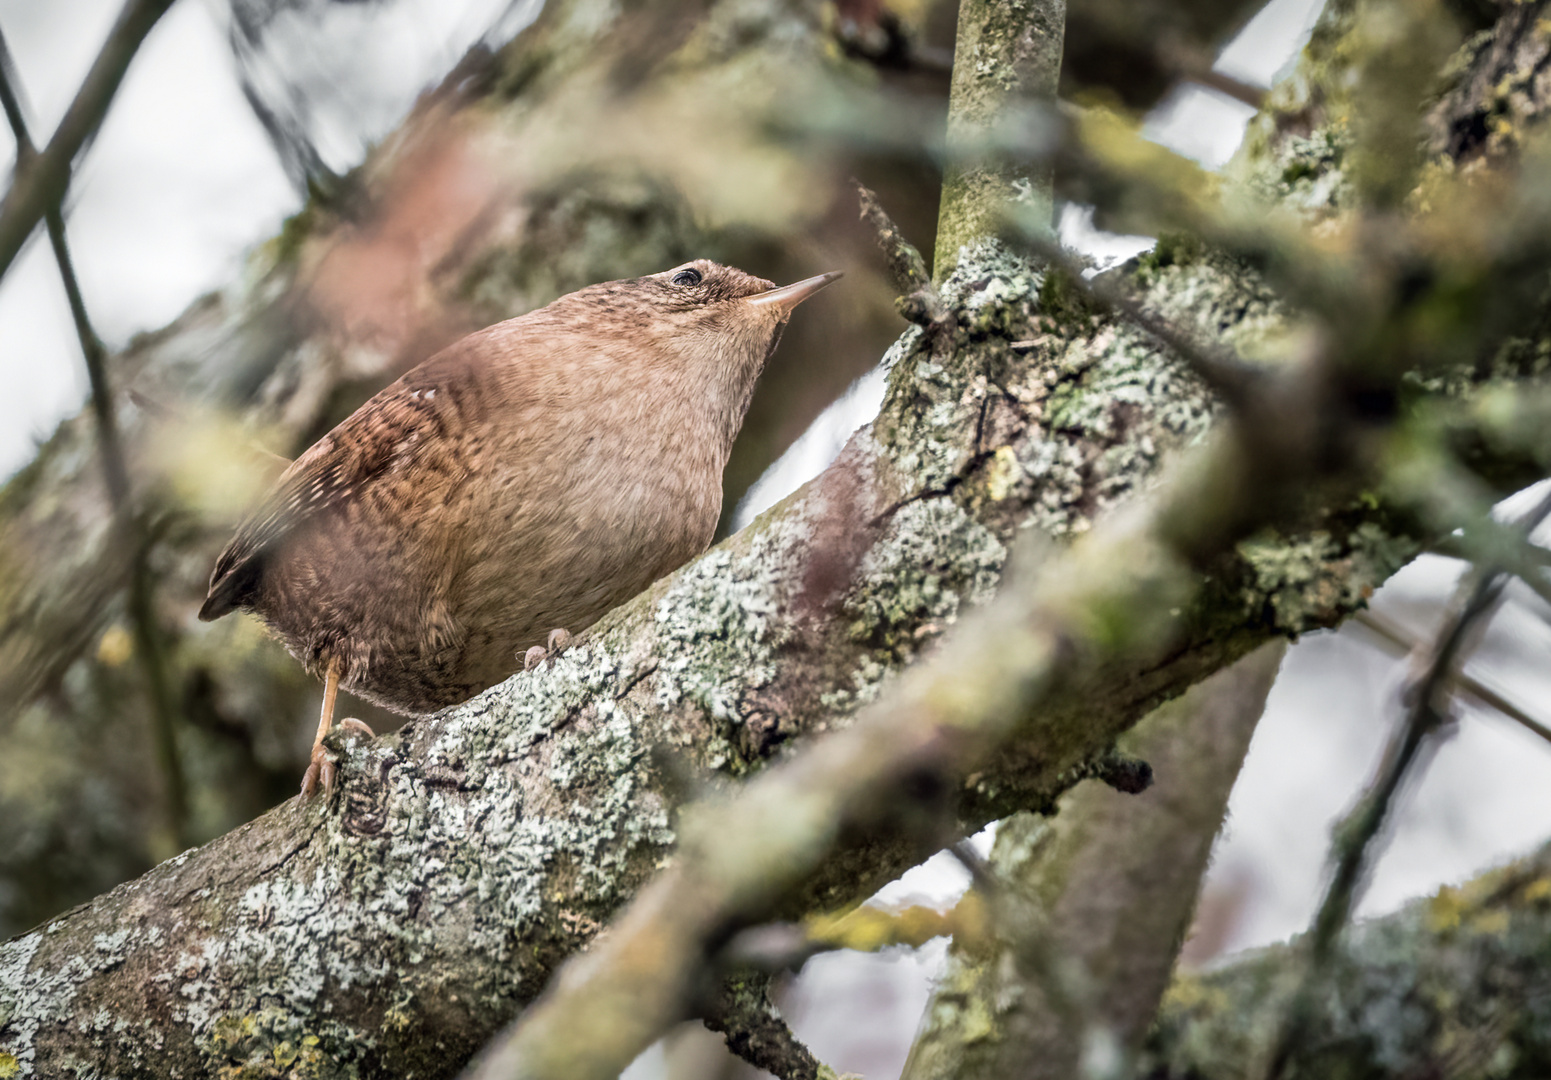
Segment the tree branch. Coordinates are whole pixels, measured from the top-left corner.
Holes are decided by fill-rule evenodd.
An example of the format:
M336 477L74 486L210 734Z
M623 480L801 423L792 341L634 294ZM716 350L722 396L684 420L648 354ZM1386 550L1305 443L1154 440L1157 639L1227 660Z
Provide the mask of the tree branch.
M1051 229L1054 206L1049 166L1046 162L996 160L987 156L986 146L1006 137L1005 128L1020 104L1054 101L1060 75L1066 13L1065 0L965 0L960 4L948 117L947 146L951 158L945 169L933 268L934 281L943 283L958 261L961 246L1000 233L1008 204L1018 200L1026 204L1030 219Z
M1392 801L1430 738L1450 720L1447 691L1471 635L1496 608L1506 581L1506 572L1490 566L1474 570L1461 585L1457 610L1443 627L1430 651L1416 654L1421 670L1409 692L1411 705L1387 746L1377 775L1352 812L1338 826L1332 846L1330 882L1307 935L1308 961L1298 991L1294 994L1264 1075L1275 1080L1286 1074L1308 1042L1318 995L1332 962L1340 934L1349 919L1371 861L1370 848L1386 821ZM1551 511L1550 493L1519 523L1516 530L1525 538Z
M24 164L19 154L15 178L0 207L0 278L6 273L35 226L63 197L75 157L100 127L130 63L145 37L174 0L126 0L108 37L46 148Z
M154 621L153 590L147 559L149 543L137 515L106 370L107 350L92 326L69 254L62 208L64 190L44 214L47 231L88 374L91 407L96 420L99 456L117 524L118 542L133 552L128 607L134 634L135 651L146 680L158 759L164 780L166 803L166 845L174 851L186 845L187 792L175 738L176 721L162 647ZM35 151L24 117L10 52L5 37L0 33L0 101L17 143L18 167L33 163Z
M1004 887L1018 892L1038 912L1044 950L1077 992L1077 1018L1063 1017L1035 974L1016 962L1029 944L1009 939L992 947L956 940L903 1074L906 1080L965 1080L1016 1075L1035 1077L1125 1076L1153 1019L1194 909L1200 882L1236 776L1285 649L1270 644L1152 713L1122 743L1154 764L1157 781L1145 794L1126 798L1089 784L1064 797L1057 815L1047 820L1020 815L1002 824L990 859Z

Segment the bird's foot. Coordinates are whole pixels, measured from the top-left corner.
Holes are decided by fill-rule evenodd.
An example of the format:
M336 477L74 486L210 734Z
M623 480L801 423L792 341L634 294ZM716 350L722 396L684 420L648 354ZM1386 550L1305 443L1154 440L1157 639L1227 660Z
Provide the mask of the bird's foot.
M573 639L569 631L563 628L555 628L548 634L547 647L535 646L529 648L524 655L524 671L530 671L540 663L553 659L571 645Z
M335 785L337 766L334 753L320 739L313 745L310 763L304 775L301 787L301 795L304 800L309 799L321 787L326 797L331 793ZM368 725L356 718L344 718L339 721L334 730L349 730L361 732L372 739L376 735Z

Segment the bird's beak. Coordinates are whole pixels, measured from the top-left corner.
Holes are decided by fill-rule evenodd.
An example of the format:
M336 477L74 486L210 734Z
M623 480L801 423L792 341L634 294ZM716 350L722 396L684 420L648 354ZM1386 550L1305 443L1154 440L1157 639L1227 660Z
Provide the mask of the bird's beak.
M842 272L835 271L822 274L782 287L745 297L744 302L755 307L773 307L784 315L789 312L801 302L842 276Z

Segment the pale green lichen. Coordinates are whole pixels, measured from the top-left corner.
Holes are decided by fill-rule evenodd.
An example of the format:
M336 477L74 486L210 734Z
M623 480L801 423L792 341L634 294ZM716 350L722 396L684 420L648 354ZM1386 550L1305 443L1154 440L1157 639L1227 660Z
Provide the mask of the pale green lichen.
M1365 522L1340 539L1323 530L1295 540L1270 531L1239 544L1238 551L1253 574L1243 593L1244 608L1257 621L1262 619L1279 632L1295 635L1309 630L1328 626L1363 604L1374 588L1417 555L1418 545L1413 539L1393 537L1377 525Z
M890 521L889 529L868 552L859 569L858 584L847 599L845 611L850 620L850 637L882 650L895 663L912 656L918 643L933 639L956 620L964 606L991 598L1007 553L995 535L951 499L922 499L900 509Z

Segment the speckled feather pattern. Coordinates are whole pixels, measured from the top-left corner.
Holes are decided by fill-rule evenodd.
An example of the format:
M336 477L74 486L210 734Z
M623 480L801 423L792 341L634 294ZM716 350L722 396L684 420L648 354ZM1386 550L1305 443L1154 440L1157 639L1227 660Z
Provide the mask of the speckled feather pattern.
M427 360L379 393L295 461L221 554L201 618L216 618L238 607L252 610L316 673L338 657L345 687L392 710L418 714L456 703L518 671L523 653L559 626L575 632L709 546L721 508L721 476L759 374L779 337L787 312L741 299L774 288L770 282L703 260L654 276L590 286L525 315L472 334ZM695 286L673 283L687 266L703 275Z

